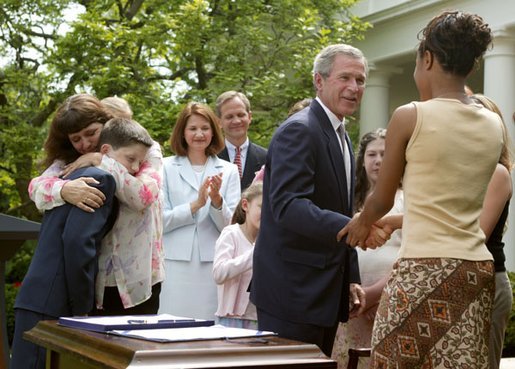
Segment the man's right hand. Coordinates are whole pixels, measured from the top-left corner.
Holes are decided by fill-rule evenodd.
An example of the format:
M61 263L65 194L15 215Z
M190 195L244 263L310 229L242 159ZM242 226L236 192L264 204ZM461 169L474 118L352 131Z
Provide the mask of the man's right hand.
M390 239L393 230L390 226L386 225L382 228L376 225L372 225L369 235L365 242L365 245L360 245L365 251L367 248L374 249L383 245Z

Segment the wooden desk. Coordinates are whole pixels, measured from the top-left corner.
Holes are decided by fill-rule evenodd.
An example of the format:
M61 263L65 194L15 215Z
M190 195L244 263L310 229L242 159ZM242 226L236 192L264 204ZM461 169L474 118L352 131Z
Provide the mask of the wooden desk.
M325 356L316 345L308 344L276 337L267 337L268 343L252 343L252 339L218 340L160 343L68 328L59 326L56 321L42 321L35 327L24 334L24 338L47 348L47 369L148 368L162 369L195 368L260 368L264 369L281 368L292 368L313 369L318 368L337 369L336 363Z

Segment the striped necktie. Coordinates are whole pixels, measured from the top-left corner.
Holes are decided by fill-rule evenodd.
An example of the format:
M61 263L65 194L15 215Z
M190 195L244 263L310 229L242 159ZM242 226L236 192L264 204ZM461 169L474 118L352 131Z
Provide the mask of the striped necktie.
M240 178L242 177L242 173L241 154L241 148L238 146L236 146L235 149L235 155L233 163L237 165Z

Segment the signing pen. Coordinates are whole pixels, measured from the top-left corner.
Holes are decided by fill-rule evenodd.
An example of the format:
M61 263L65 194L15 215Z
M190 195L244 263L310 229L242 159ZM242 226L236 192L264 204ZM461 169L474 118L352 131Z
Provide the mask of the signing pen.
M131 319L126 321L128 322L126 323L131 324L145 324L148 322L145 320L137 320Z
M176 319L168 320L164 319L166 320L158 320L158 323L172 323L189 322L193 322L196 320L194 319Z

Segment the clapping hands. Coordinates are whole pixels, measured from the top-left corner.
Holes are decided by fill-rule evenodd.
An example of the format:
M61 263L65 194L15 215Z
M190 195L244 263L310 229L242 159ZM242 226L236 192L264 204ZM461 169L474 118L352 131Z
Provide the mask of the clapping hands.
M223 172L222 172L218 174L210 177L208 177L209 185L209 196L211 200L211 204L216 208L221 208L223 201L221 194L219 192L222 184L222 180Z
M222 177L223 173L219 173L219 174L212 176L207 177L202 184L199 190L198 196L197 200L193 201L190 205L192 213L195 213L206 204L208 198L210 198L212 206L216 208L221 208L223 203L223 199L219 191L221 187L222 183Z

